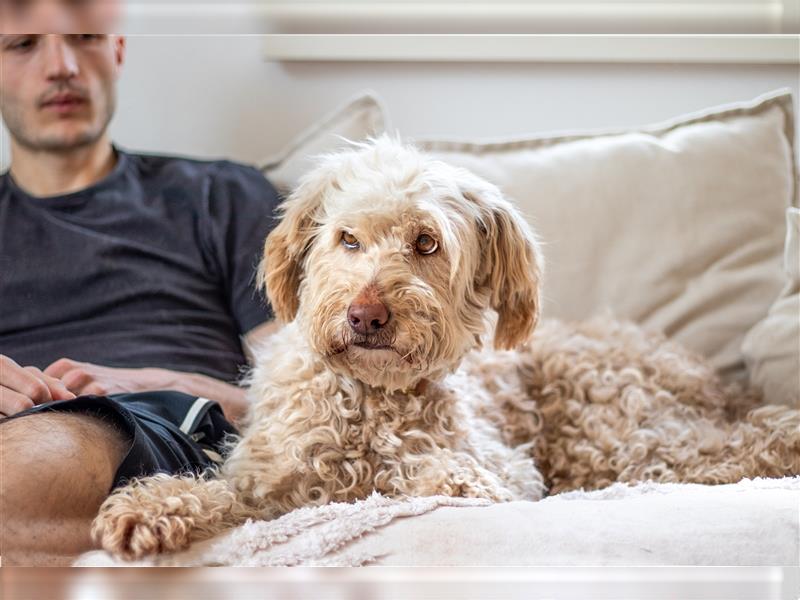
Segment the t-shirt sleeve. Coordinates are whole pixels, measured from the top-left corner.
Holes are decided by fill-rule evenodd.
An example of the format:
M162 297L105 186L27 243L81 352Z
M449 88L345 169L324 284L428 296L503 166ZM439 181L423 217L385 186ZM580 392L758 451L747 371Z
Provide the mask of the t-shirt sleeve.
M253 168L223 161L212 176L208 200L209 222L211 230L212 242L227 302L240 333L245 334L257 326L273 318L273 313L261 290L257 289L255 283L257 267L262 256L265 238L276 223L276 209L280 201L277 191L261 173Z

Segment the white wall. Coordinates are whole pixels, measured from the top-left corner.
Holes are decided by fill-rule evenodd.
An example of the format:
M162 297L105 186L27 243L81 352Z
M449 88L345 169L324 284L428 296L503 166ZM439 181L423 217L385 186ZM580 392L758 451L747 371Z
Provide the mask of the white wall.
M635 126L711 105L746 99L782 86L793 89L797 108L800 78L797 65L598 64L480 63L274 63L262 59L262 39L257 36L130 36L128 60L120 86L120 101L112 129L114 139L125 148L213 157L230 157L252 163L274 152L308 124L363 88L371 88L386 100L393 126L406 135L492 136L552 130Z

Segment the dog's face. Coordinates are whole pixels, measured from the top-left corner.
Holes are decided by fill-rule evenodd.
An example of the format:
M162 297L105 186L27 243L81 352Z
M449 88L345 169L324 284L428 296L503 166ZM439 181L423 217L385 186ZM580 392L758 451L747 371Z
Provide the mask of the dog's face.
M437 377L455 367L466 352L478 344L486 326L485 311L493 308L498 314L494 346L507 349L527 340L537 322L540 257L535 240L524 220L495 187L468 172L431 159L384 136L370 144L329 157L309 175L282 206L283 218L267 239L259 276L279 320L297 320L313 349L336 371L386 390L409 389L423 379Z

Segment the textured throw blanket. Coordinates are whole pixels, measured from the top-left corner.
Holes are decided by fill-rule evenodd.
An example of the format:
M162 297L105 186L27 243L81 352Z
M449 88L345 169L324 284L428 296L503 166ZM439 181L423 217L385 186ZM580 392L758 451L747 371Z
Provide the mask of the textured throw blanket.
M137 563L118 562L104 552L90 552L77 559L76 566L140 565L145 566L180 566L391 565L589 565L630 564L735 565L799 565L800 557L800 477L744 480L736 484L716 486L647 483L635 486L618 484L593 492L576 491L552 496L538 502L516 502L492 505L482 500L442 497L390 499L377 494L356 503L335 503L320 507L299 509L272 521L249 522L178 554L153 556Z

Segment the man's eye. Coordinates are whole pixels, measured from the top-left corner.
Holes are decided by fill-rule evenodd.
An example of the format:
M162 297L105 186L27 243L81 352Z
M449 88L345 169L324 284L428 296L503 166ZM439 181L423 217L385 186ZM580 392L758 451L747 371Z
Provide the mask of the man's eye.
M417 252L423 255L429 255L435 253L438 249L438 242L434 238L427 234L421 234L416 241L416 248Z
M100 34L75 34L71 36L78 41L82 43L89 43L97 41L101 39L106 36Z
M341 241L344 246L349 249L357 249L361 246L357 238L348 232L342 232Z
M11 39L5 46L6 49L16 51L25 51L30 49L34 47L36 39L34 36L22 36L20 37L16 37Z

